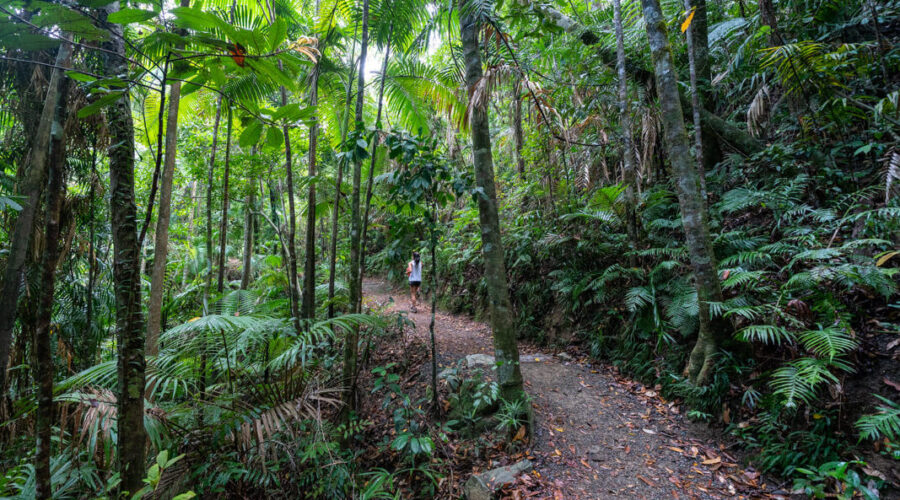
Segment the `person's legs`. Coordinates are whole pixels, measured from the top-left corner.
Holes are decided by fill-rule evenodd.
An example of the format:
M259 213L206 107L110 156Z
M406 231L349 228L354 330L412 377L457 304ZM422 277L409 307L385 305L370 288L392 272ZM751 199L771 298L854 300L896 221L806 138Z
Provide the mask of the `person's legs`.
M417 299L419 284L411 282L410 284L411 302L413 311L417 311Z

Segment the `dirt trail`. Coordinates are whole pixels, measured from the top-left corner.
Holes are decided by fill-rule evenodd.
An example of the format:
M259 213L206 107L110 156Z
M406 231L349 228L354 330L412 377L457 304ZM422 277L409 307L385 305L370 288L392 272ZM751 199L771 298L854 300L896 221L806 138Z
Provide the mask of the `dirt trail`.
M520 345L523 377L535 410L535 441L529 451L537 473L557 486L567 498L594 499L615 497L641 499L682 498L780 498L782 493L751 469L743 469L735 456L707 426L694 424L684 419L675 404L664 400L653 390L618 375L611 369L563 354L550 354ZM451 365L471 354L493 354L488 325L461 316L439 311L436 318L436 333L439 368ZM383 281L369 280L364 283L364 295L367 301L388 305L389 310L404 311L417 327L413 335L427 337L430 314L428 304L420 304L419 313L409 313L409 294L391 288Z

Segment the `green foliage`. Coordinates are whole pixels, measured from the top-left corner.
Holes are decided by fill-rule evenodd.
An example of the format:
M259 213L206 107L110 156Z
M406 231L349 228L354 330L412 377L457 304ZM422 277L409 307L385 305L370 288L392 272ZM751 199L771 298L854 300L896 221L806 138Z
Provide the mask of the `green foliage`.
M869 500L880 498L877 488L870 480L866 485L862 477L852 466L864 466L865 462L857 461L850 462L828 462L812 470L803 468L797 470L805 476L795 480L793 488L813 498L836 498L840 500L848 500L859 497Z

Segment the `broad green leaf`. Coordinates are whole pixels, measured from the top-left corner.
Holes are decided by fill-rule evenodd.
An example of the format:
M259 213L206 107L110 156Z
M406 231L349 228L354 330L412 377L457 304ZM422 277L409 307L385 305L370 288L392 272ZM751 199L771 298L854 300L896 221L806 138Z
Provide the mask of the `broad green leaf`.
M262 124L258 120L254 120L244 129L239 138L239 144L243 147L248 147L257 144L260 138L262 131Z
M97 113L104 107L113 103L123 96L126 93L123 91L113 91L101 97L96 101L80 109L76 115L80 118L84 118Z
M73 70L74 71L67 71L66 75L73 80L81 82L93 82L98 79L94 76L90 75Z
M111 13L108 17L109 22L117 24L127 24L146 21L156 16L158 13L154 11L132 8L124 8L116 12Z
M10 49L18 49L28 51L35 51L56 48L61 42L60 40L37 34L29 33L19 33L15 35L3 37L0 41L0 46Z
M269 28L269 43L268 47L270 52L274 52L285 40L287 35L287 24L284 19L279 17Z
M175 24L181 27L201 31L216 27L220 24L220 20L214 15L195 8L187 7L177 7L169 11L176 17Z
M202 89L207 80L206 75L200 74L183 83L182 90L182 96L188 95Z
M284 139L283 132L277 128L273 127L268 127L266 134L266 141L269 146L273 148L279 148L282 146Z

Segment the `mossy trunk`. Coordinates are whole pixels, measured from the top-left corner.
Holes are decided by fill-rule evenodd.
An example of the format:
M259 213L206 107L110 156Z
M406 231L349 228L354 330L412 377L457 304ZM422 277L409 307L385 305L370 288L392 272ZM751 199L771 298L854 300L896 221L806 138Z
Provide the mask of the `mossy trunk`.
M631 112L626 71L626 58L624 46L624 33L622 21L620 0L614 0L614 19L617 50L617 87L622 135L623 161L623 180L625 185L626 227L632 252L637 249L638 241L638 234L636 210L637 203L636 186L636 159L634 149L632 130ZM633 254L629 257L631 267L636 266L636 260Z
M116 302L116 322L118 378L117 408L118 468L121 478L120 491L134 493L142 487L145 473L145 443L147 439L143 423L144 413L145 359L144 354L144 321L141 305L141 286L137 224L137 213L134 190L134 131L130 98L127 93L106 110L109 138L110 206L110 220L113 243L113 277ZM123 75L128 73L123 30L119 24L108 24L111 34L109 41L104 43L106 54L106 75ZM115 1L104 9L106 15L119 11L119 2Z
M472 95L483 74L476 19L466 14L469 10L464 0L460 0L460 29L465 71L465 79L468 90L470 127L476 183L485 278L490 306L491 325L498 377L502 397L507 400L518 400L524 397L523 384L519 363L515 327L509 295L495 186L489 121L486 106L473 106Z
M688 252L694 274L694 285L697 291L699 308L699 328L698 339L688 361L686 372L694 383L704 384L709 377L719 342L728 333L721 321L711 321L709 302L721 302L722 296L709 230L705 201L702 196L701 185L696 164L690 153L678 88L677 74L671 55L665 21L658 0L642 0L642 4L655 72L665 140L677 191Z
M310 182L308 189L307 211L306 224L303 287L301 313L301 317L308 320L315 319L316 255L316 245L315 241L316 231L316 182ZM318 119L316 116L310 127L309 134L308 163L308 174L311 179L316 176L317 170ZM318 102L318 94L319 64L315 65L310 83L310 95L309 100L310 106L315 107Z

